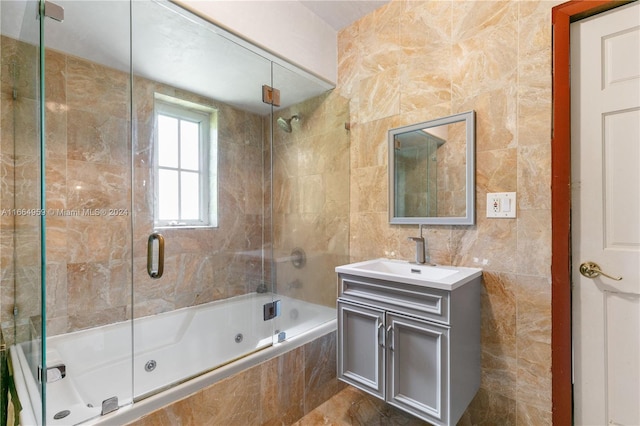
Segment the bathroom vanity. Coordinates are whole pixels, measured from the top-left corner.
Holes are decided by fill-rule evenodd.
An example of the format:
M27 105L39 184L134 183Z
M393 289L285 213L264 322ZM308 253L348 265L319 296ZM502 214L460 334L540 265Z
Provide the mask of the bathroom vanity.
M480 386L480 309L481 269L472 268L429 266L387 259L378 259L337 267L339 289L338 306L338 378L434 425L456 425Z

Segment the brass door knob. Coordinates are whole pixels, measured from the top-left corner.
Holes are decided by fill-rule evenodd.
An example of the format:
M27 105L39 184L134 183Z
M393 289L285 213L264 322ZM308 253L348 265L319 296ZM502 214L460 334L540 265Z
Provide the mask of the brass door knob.
M579 270L582 275L588 278L595 278L601 275L605 276L613 280L619 281L622 280L622 277L615 277L603 272L598 264L588 261L590 262L585 262L580 265Z

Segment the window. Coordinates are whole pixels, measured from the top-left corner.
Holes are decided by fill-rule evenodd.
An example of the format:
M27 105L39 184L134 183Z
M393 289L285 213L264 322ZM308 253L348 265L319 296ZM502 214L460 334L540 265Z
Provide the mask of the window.
M216 113L214 109L157 94L155 100L155 160L154 164L155 184L154 223L155 227L191 227L198 226L213 227L217 226L217 145L215 135Z

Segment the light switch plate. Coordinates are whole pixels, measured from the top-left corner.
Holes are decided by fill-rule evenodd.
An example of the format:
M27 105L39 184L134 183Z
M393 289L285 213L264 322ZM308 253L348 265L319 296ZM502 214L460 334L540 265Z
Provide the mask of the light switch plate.
M516 218L516 192L506 192L504 193L487 193L487 218Z

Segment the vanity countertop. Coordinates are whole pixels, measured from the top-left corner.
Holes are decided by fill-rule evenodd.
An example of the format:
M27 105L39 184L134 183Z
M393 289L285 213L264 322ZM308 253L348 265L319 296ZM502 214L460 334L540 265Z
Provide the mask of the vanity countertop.
M482 274L482 269L466 267L419 264L401 260L380 258L335 267L335 271L339 273L415 285L451 291L473 281Z

